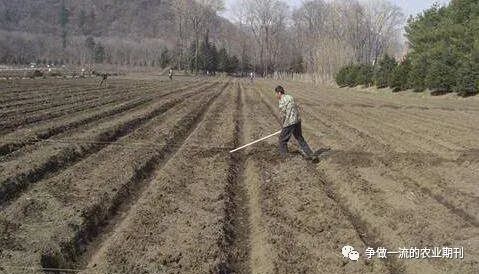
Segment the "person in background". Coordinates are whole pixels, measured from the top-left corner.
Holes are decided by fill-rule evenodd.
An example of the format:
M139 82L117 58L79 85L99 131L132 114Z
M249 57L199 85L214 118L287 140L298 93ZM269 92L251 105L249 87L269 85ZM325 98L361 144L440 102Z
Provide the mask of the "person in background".
M99 88L100 87L104 84L102 83L105 83L105 86L108 87L107 81L108 75L107 73L103 73L99 75L102 77L100 78L102 78L99 84Z

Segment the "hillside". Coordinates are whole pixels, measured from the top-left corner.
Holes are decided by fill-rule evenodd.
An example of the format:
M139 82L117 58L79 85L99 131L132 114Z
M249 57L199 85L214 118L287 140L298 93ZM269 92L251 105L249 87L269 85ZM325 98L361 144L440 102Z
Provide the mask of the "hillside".
M127 0L88 0L80 1L66 0L65 5L68 21L66 25L68 32L77 35L110 36L125 36L137 38L170 38L174 37L173 32L173 13L170 5L172 1L152 0L131 1ZM56 34L61 35L62 31L62 0L18 0L14 1L0 0L0 28L9 31L24 31L34 33Z
M142 64L144 60L138 60L140 56L152 54L159 58L162 47L172 49L177 42L176 20L177 16L173 5L174 1L156 0L142 0L138 1L122 0L86 0L82 1L66 0L0 0L0 32L4 38L0 39L0 47L3 51L0 57L0 63L18 63L27 62L33 59L56 59L60 52L69 58L82 61L82 54L78 53L84 48L88 37L94 38L94 43L101 43L102 47L107 49L105 55L121 55L129 54L133 55L118 62L123 63L133 60ZM235 33L235 26L221 17L215 15L210 33L212 41L224 44L230 39L231 33ZM192 8L197 4L193 1L185 1ZM63 40L66 40L63 48ZM19 52L19 48L25 49Z

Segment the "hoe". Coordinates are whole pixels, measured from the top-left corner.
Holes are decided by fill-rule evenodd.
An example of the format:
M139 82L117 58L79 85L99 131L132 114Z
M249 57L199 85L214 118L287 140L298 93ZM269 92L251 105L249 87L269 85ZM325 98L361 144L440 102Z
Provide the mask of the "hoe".
M280 134L282 132L280 131L277 132L272 134L257 140L249 143L240 147L230 151L230 153L233 153L243 149L257 143L265 140Z

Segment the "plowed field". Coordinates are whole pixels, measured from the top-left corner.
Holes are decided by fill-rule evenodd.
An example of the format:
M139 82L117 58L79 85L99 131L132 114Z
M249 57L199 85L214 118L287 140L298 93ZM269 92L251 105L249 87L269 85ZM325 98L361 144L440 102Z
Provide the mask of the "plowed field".
M107 87L98 88L94 80L26 80L0 83L0 273L388 273L479 273L479 102L478 98L435 97L419 94L325 88L290 82L281 83L300 105L304 136L320 157L319 164L304 160L293 140L288 159L279 159L276 137L231 155L229 150L277 131L279 127L279 113L273 91L278 83L271 81L254 82L223 78L186 78L176 81L112 79ZM360 254L359 261L353 261L340 254L344 245L353 246ZM380 258L376 252L369 260L367 250L388 249L387 258ZM461 252L460 258L447 258L447 248ZM436 246L442 253L430 256Z

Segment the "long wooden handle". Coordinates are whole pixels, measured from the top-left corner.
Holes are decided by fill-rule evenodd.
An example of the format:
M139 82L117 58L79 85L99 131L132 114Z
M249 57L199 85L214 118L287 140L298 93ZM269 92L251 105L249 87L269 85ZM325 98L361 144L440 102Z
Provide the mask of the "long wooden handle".
M247 144L235 149L230 151L230 153L233 153L240 150L257 143L265 140L280 134L282 132L280 131L277 132L272 134L257 140Z

